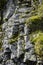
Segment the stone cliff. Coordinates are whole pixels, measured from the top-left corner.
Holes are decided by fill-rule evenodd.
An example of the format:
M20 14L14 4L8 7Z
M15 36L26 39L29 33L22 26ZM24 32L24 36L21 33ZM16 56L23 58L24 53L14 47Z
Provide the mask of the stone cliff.
M9 0L6 6L6 11L5 9L3 16L4 14L4 22L2 26L3 33L4 37L2 41L3 45L2 44L3 51L0 52L0 65L30 65L32 62L32 65L36 65L36 57L34 51L34 47L31 43L29 39L29 35L30 31L28 27L25 22L25 21L29 16L30 18L32 14L31 13L31 12L33 9L32 5L34 4L33 1L34 0L30 1L32 0L27 0L21 1L23 0L17 1L18 0L12 1L14 0ZM41 5L41 2L40 3Z

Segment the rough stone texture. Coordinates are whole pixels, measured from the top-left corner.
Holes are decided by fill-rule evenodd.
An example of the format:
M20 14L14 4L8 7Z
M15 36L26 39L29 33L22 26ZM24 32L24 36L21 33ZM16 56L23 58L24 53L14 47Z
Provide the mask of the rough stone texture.
M34 47L31 43L29 39L29 32L28 34L29 30L29 29L25 23L24 25L26 18L27 18L32 15L31 14L32 7L28 7L28 0L25 0L24 3L20 3L18 0L18 4L14 5L16 4L12 2L14 0L9 0L7 6L6 4L7 8L5 13L4 11L4 22L2 26L2 27L4 34L4 39L2 40L3 44L2 48L3 46L3 51L1 53L3 54L0 54L0 65L30 65L32 62L33 64L32 65L36 65L36 58L34 52ZM11 45L9 41L11 39L13 35L15 35L18 34L19 36L17 39L17 41L12 43ZM28 60L29 62L30 64L28 64ZM27 11L28 13L26 13ZM21 0L21 1L22 1L23 0ZM21 5L20 6L20 4L21 4ZM30 12L28 12L28 11L29 11Z

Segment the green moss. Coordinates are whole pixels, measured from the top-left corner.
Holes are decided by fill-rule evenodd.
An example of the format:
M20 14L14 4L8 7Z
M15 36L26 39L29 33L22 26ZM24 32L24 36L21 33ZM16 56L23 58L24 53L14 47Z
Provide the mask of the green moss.
M15 37L13 37L9 40L9 44L11 44L15 43L18 39L19 35Z
M23 13L18 17L20 18L24 18L24 13Z
M41 40L43 40L43 32L39 31L35 31L37 32L32 32L34 33L30 34L30 39L32 43L33 41L33 43L40 39Z
M4 49L1 47L0 50L1 51Z
M30 30L30 40L34 45L35 52L39 57L41 60L43 57L43 10L41 6L38 10L38 14L36 15L34 15L30 17L26 20L26 23L28 27Z
M36 15L36 16L29 17L26 21L27 25L28 24L31 22L37 22L37 20L40 20L40 16Z
M12 44L16 42L18 40L16 39L10 39L9 42L9 44Z
M26 19L26 23L29 27L32 33L33 32L37 30L39 30L43 31L43 5L39 6L37 10L31 12L35 14L31 14L33 15L32 16ZM36 12L37 13L35 13L35 12ZM36 14L38 15L35 15Z
M43 41L41 40L37 40L37 42L35 44L34 49L35 47L35 52L39 57L42 61L43 59Z
M26 21L26 25L27 24L29 28L31 33L36 31L39 30L43 31L43 18L40 14L40 16L36 15L36 16L29 17Z
M36 9L34 12L34 9L31 13L31 16L35 16L39 13L38 12Z
M43 55L43 33L39 34L39 36L34 40L35 42L35 47L34 45L35 48L36 55L37 53L41 58Z
M9 45L10 44L16 43L14 42L18 40L13 39L10 39L9 41Z
M31 37L31 42L34 43L34 49L35 49L35 52L39 56L40 59L43 59L43 32L40 31L38 32L38 31L31 34L32 35ZM34 35L34 36L33 35ZM33 36L33 37L32 36Z
M30 10L26 10L25 13L25 14L29 14L30 12Z
M43 5L40 5L38 8L38 14L41 15L39 14L43 15Z
M11 38L15 38L18 37L19 33L14 34L16 35L13 34Z

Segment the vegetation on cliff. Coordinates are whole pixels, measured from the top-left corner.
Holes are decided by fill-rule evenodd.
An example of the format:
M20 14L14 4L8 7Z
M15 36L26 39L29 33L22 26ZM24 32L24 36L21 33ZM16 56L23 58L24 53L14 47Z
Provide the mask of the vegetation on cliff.
M27 24L30 30L30 39L32 43L34 46L35 52L38 57L39 55L39 59L42 60L43 60L43 5L42 5L38 7L37 11L37 15L32 16L30 17L26 20L26 24Z
M33 9L30 13L31 13L31 16L27 18L26 19L25 23L23 24L27 24L28 28L30 31L30 33L29 34L31 43L34 45L35 54L38 56L39 56L40 59L43 60L43 5L39 5L39 2L36 0L34 0L34 4L33 7L32 5ZM0 13L1 11L0 16L0 33L2 31L3 17L3 13L5 6L7 2L7 0L0 0ZM11 44L14 43L18 41L19 33L18 33L14 35L9 39L9 43ZM0 49L2 49L2 36L0 36ZM25 15L22 14L20 18L25 18ZM24 0L20 0L21 3L18 4L20 4L25 2L25 0L23 1ZM29 14L29 11L26 11L25 14ZM7 18L6 21L8 21ZM22 15L23 15L23 16L22 17ZM23 49L24 51L24 48Z

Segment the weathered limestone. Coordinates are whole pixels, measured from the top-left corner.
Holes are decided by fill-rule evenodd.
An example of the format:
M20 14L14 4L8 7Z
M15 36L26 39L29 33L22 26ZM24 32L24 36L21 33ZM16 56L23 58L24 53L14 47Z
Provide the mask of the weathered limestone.
M17 55L18 59L19 57L23 52L24 54L23 49L23 41L25 40L18 39L17 48L18 46L17 53L18 53Z
M15 58L16 56L17 58L17 41L15 44L14 42L11 46L11 51L12 51L11 55L11 59Z
M31 0L31 4L33 7L34 3L33 0Z
M40 6L42 4L42 0L39 0Z
M15 5L15 3L12 2L12 0L9 0L8 4L6 5L7 6L7 11L5 12L5 14L4 14L4 19L9 19L6 21L6 20L4 20L4 24L3 24L2 28L4 32L3 46L2 46L4 48L4 53L3 54L4 56L3 56L4 58L0 60L4 60L4 61L2 61L2 65L27 65L25 62L28 60L29 61L31 62L32 61L34 63L36 61L36 58L34 54L34 46L31 43L29 39L29 29L28 26L25 24L25 21L27 18L31 16L30 12L31 14L32 8L31 7L34 3L33 0L31 0L31 3L29 3L29 1L28 0L24 0L24 2L21 3L19 3ZM17 41L10 44L9 41L11 39L13 38L13 35L15 39L15 36L18 36L18 38L16 38L17 40ZM9 52L9 50L6 50L8 48L11 50L11 53ZM4 61L6 61L5 64L4 64ZM29 6L29 4L32 4ZM11 3L9 4L9 3ZM13 40L14 41L14 39ZM9 58L9 57L11 57ZM22 1L22 0L21 0ZM16 1L17 2L17 1ZM21 16L21 17L20 17ZM6 53L7 52L7 53ZM33 60L33 61L32 60ZM29 64L28 65L29 65Z

